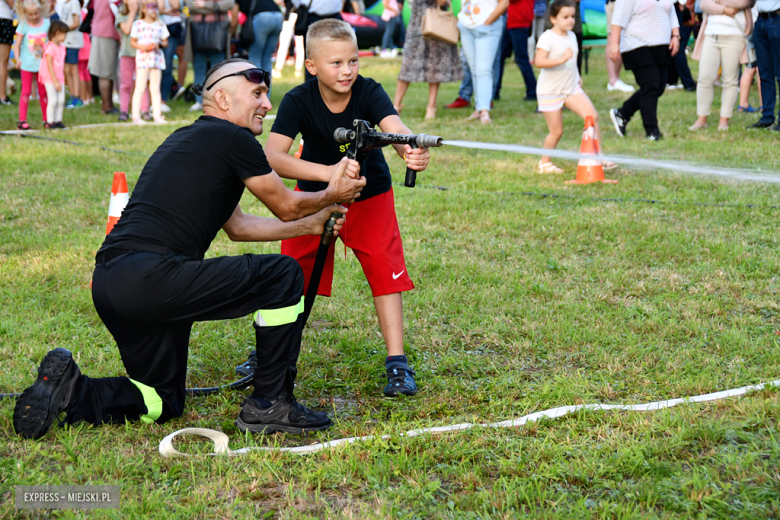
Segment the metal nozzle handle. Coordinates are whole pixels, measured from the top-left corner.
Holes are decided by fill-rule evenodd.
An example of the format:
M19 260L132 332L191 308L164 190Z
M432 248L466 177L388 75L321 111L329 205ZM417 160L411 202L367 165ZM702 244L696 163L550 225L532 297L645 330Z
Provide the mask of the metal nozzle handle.
M324 227L324 231L321 238L321 243L327 245L331 242L334 235L334 227L338 219L343 217L343 214L338 212L333 212Z

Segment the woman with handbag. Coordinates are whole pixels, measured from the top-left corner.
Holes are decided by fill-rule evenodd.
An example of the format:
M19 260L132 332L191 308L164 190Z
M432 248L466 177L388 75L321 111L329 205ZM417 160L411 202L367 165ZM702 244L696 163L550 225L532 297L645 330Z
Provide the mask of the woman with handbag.
M248 58L256 67L271 72L273 65L271 61L272 54L276 51L283 23L283 16L279 6L272 0L238 0L238 4L233 9L233 15L237 20L238 12L242 12L247 16L247 20L242 27L241 36L242 45L248 50ZM268 86L270 96L271 85Z
M422 18L428 9L441 9L449 4L448 0L414 0L411 9L411 18L408 26L403 51L403 59L398 79L394 102L394 106L399 113L403 107L402 101L410 83L417 82L427 82L429 86L429 95L425 118L433 120L436 116L436 106L439 87L439 83L450 82L458 82L462 79L463 73L456 43L449 43L422 36Z
M235 5L235 0L184 0L185 7L189 9L190 15L188 29L186 33L185 56L193 63L194 79L194 84L202 84L205 79L208 68L229 57L230 47L230 36L231 30L237 22L237 18L233 17L232 23L227 14ZM196 103L190 107L190 111L203 111L201 95L196 95Z
M714 84L721 69L722 95L718 130L726 132L729 128L729 122L738 99L738 83L741 63L748 63L746 48L746 37L752 33L754 18L757 14L750 0L701 0L701 7L705 14L692 57L700 61L697 89L697 120L688 130L697 131L707 127L714 95Z
M464 0L458 19L458 27L460 31L463 49L469 68L472 72L474 83L475 112L468 119L479 119L484 125L492 122L490 117L491 101L494 82L492 67L493 59L502 39L503 29L506 23L504 15L509 5L509 0Z

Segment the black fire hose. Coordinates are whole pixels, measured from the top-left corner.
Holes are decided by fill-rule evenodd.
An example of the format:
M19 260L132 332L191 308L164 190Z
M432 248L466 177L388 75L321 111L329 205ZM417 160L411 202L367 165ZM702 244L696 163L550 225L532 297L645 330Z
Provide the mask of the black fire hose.
M330 218L326 223L317 252L308 287L304 300L303 325L307 322L316 298L328 252L334 236L334 227L337 220L344 215L338 212L333 212Z

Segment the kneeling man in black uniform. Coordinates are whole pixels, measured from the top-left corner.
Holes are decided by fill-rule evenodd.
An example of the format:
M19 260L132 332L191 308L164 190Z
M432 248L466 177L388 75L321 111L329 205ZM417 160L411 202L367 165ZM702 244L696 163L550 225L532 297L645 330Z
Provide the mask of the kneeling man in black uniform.
M328 189L321 193L292 192L271 169L255 136L263 132L263 118L271 108L267 93L268 74L242 59L221 61L208 72L203 89L204 115L189 126L178 129L163 142L144 167L125 211L97 254L92 293L96 311L116 341L128 377L93 378L82 375L69 350L60 347L47 353L40 365L36 382L17 399L12 422L18 435L40 439L64 410L67 424L82 420L95 424L140 420L161 423L183 414L189 337L193 322L237 318L253 313L256 338L257 361L252 395L246 399L236 423L242 432L325 430L332 424L324 412L313 412L295 401L293 394L302 331L303 273L295 259L280 255L251 255L203 259L206 251L221 228L233 241L273 241L320 233L336 204L355 201L366 179L355 180L360 165L346 160L334 167ZM271 210L279 219L244 214L238 204L245 187Z

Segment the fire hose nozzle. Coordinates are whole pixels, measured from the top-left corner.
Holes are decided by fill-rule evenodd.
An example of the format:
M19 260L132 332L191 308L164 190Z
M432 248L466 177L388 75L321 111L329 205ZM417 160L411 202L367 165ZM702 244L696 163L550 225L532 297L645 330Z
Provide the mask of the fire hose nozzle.
M416 141L418 147L423 148L440 147L443 145L443 141L442 137L425 134L418 134Z
M344 128L337 128L334 132L333 136L335 141L339 143L347 143L355 139L356 135L355 131Z

